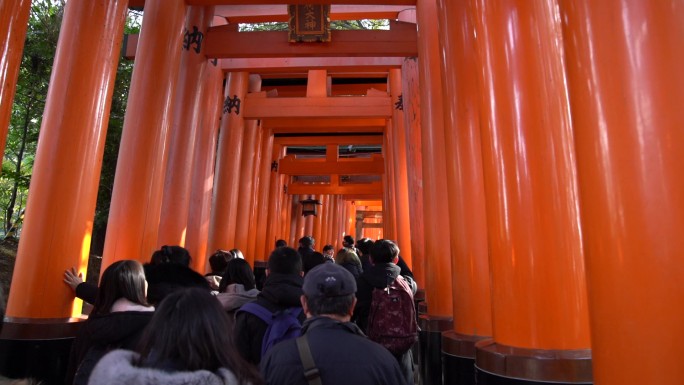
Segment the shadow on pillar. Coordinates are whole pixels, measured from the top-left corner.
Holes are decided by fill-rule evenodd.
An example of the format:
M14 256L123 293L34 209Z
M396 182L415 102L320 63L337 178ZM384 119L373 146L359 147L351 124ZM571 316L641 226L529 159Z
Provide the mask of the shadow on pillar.
M435 316L424 314L419 316L418 324L420 328L419 335L419 340L420 358L419 363L420 383L423 385L439 385L443 384L442 373L441 340L442 332L452 329L453 320L451 317Z
M526 385L593 384L593 377L591 355L591 349L575 350L554 350L526 349L506 346L495 343L491 338L475 343L476 355L475 363L476 379L477 385Z
M72 318L67 320L41 319L15 319L4 323L0 336L0 375L11 378L31 378L38 381L43 385L62 385L64 382L72 343L78 329L82 323L82 319Z
M442 333L442 343L443 377L445 385L472 385L476 384L475 364L475 344L480 341L490 337L485 337L459 334L452 330Z

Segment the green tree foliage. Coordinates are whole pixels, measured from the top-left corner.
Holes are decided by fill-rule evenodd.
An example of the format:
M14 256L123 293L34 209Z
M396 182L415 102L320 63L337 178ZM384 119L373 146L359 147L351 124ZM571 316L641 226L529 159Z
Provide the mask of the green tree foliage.
M7 233L14 224L20 229L22 216L26 201L47 92L65 4L64 0L33 1L13 108L0 178L0 207L2 211L1 230ZM132 61L120 59L113 93L109 124L107 132L93 232L93 247L101 254L109 207L119 145L133 65ZM130 10L125 27L125 33L138 33L140 28L141 14Z
M7 141L0 178L0 207L2 211L2 230L10 236L16 233L20 226L26 201L31 174L48 87L52 65L59 35L59 29L63 14L64 2L47 0L33 3L27 30L23 57L18 78L15 98L8 133Z

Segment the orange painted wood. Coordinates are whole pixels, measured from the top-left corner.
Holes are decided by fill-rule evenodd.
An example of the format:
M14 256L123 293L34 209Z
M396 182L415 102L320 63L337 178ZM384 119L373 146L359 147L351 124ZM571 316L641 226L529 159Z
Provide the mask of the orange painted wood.
M435 0L418 0L417 15L419 28L420 54L419 67L420 87L422 160L424 224L428 226L425 230L425 291L430 315L451 317L453 313L451 278L451 258L449 220L447 215L449 202L447 191L444 138L444 99L441 84L442 76L439 60L440 56L436 21L438 17Z
M297 199L293 201L292 211L292 215L293 229L291 229L293 239L292 244L296 245L298 240L305 235L305 219L302 213L302 207L300 202L308 197L300 194L299 196L293 196Z
M533 349L590 349L586 285L576 178L575 155L561 47L558 40L562 32L554 0L532 2L522 1L487 3L478 0L475 4L475 26L478 39L483 91L482 153L486 192L488 239L490 260L493 315L493 337L498 344Z
M157 246L157 236L161 209L163 181L167 155L167 135L171 120L171 108L178 75L186 7L182 0L148 0L139 47L140 51L132 76L110 208L102 266L103 270L113 262L124 259L133 259L146 263Z
M341 97L319 98L265 98L248 96L244 102L244 119L280 118L344 118L348 117L355 118L363 117L372 118L387 118L391 116L390 97Z
M281 211L283 199L287 196L283 191L284 181L284 176L278 174L275 170L271 169L269 164L269 173L270 183L268 195L268 224L266 236L266 249L269 253L274 247L276 239L286 239L282 229ZM285 152L282 146L274 142L271 151L271 162L276 161Z
M181 51L179 76L175 93L171 124L169 128L169 143L168 158L165 174L162 202L158 233L157 246L168 245L185 245L191 185L193 166L192 162L200 117L201 86L207 61L202 52L197 52L193 49ZM199 31L204 33L210 24L213 14L213 8L191 7L186 11L185 30L191 30L195 27L199 27Z
M243 139L245 131L245 122L241 103L239 115L234 107L230 112L224 107L220 128L214 186L209 237L209 250L224 249L234 249L236 222L237 224L238 200L240 186L239 179L243 147ZM227 73L224 97L233 99L237 97L243 102L247 93L249 84L249 74L242 72L238 73Z
M445 115L447 127L452 127L445 131L447 185L449 197L449 213L451 234L454 329L457 333L473 336L492 336L492 318L488 240L487 235L486 210L480 132L481 99L477 77L471 75L480 68L477 58L475 36L471 33L474 27L473 21L472 2L453 2L439 0L440 16L446 21L446 27L442 32L441 48L445 55L442 68L444 73L445 107L451 112Z
M255 176L255 168L257 168L255 151L258 143L258 133L261 129L258 126L258 121L254 120L246 120L245 124L240 165L240 175L238 190L238 198L236 216L234 247L246 252L248 251L249 240L250 222L253 218L252 211L254 204L255 189L256 185ZM257 75L249 75L249 92L259 92L261 87L261 78ZM253 261L253 256L245 256L251 265Z
M684 180L682 176L682 145L684 141L684 111L681 107L684 96L684 76L682 72L684 33L684 5L680 2L656 2L624 1L595 2L583 1L560 1L570 98L576 145L583 235L589 294L593 370L595 383L604 385L683 382L684 370L678 359L680 346L684 343L684 312L679 305L684 299L684 263L682 257L684 245Z
M8 129L11 115L17 80L19 72L31 4L31 0L7 0L0 3L0 154L4 154Z
M220 69L211 65L206 68L203 83L201 97L201 110L200 117L201 121L195 143L188 222L185 246L192 257L192 266L195 271L202 273L208 273L209 267L206 262L208 257L214 250L208 250L207 246L214 179L214 166L219 124L221 114L223 86L222 82L224 77Z
M262 153L264 130L259 126L257 126L257 139L253 150L255 158L254 160L253 175L254 184L253 189L253 195L251 198L250 213L248 214L249 220L248 242L247 253L252 256L252 263L254 262L256 253L256 243L258 223L259 199L261 195L262 182L260 177L264 166L262 163ZM265 166L270 168L270 163ZM268 173L268 168L265 172Z
M273 139L275 143L287 146L302 145L327 145L331 144L338 145L379 145L383 143L383 135L347 135L329 136L325 136L279 136Z
M323 44L315 43L289 43L287 39L288 31L280 31L238 32L226 27L212 27L205 36L206 54L208 58L257 58L280 57L325 57L368 56L372 57L385 56L405 57L417 55L416 25L411 23L390 22L390 30L331 30L331 42Z
M426 281L425 272L425 259L423 203L422 156L420 113L420 101L418 64L416 58L406 58L402 67L402 96L405 120L404 125L406 140L405 150L407 160L407 177L410 221L411 239L412 271L419 287L423 288Z
M328 82L327 71L318 69L316 70L309 70L308 73L306 91L306 97L325 97L329 96Z
M226 58L218 59L218 64L224 71L233 72L249 71L284 76L283 69L289 72L305 74L310 69L325 69L329 71L343 73L374 72L399 67L403 61L403 57L368 56L366 57L280 57L258 58ZM136 53L138 34L125 34L123 53L127 59L134 59Z
M341 185L325 184L316 184L292 183L288 185L288 194L339 194L343 195L350 194L378 195L382 194L382 183L378 182L373 182L371 183L345 184Z
M285 118L264 118L262 125L263 127L273 129L275 133L286 133L290 132L294 133L305 132L326 132L330 131L335 132L339 131L350 132L364 132L383 133L385 125L385 118L329 118L325 117L315 118Z
M104 145L126 11L126 1L105 1L101 2L69 2L66 7L53 67L53 76L47 96L39 143L37 148L24 222L12 279L12 284L7 309L7 316L19 318L66 318L80 313L71 291L61 280L63 270L73 267L84 273L87 268L92 227ZM11 57L4 62L9 66ZM73 40L83 44L74 45Z
M365 159L340 159L336 162L319 159L296 159L293 155L289 155L280 160L278 168L280 173L286 175L328 175L332 174L345 175L379 175L384 173L384 161L381 155L374 154L371 158Z
M262 5L254 4L238 5L216 5L216 14L226 19L227 23L246 23L269 22L287 22L289 19L287 4L273 5L275 4ZM329 17L331 21L338 20L381 19L387 19L396 20L401 12L408 8L406 5L364 5L335 4L330 7Z
M254 257L255 261L267 261L267 258L274 245L275 239L271 241L268 237L270 202L269 198L272 180L271 175L271 156L274 146L272 133L268 130L262 129L261 150L261 160L259 182L259 194L256 201L257 213L257 222L255 246Z
M396 239L401 250L402 258L410 268L412 265L412 258L410 224L409 200L408 169L406 149L407 144L405 122L405 118L403 110L395 107L393 111L393 117L391 121L392 136L393 140L390 144L393 146L394 175L395 207ZM392 100L396 106L401 96L403 105L402 75L400 69L394 69L390 71L389 80Z
M383 156L385 160L386 172L382 175L383 193L383 222L384 226L383 228L384 236L392 240L396 243L396 222L395 209L396 201L394 195L395 192L394 179L393 147L390 142L393 141L393 130L389 127L392 121L388 121L388 128L386 128L385 142L383 145Z
M270 0L189 0L186 2L190 5L249 5L272 4L308 4L311 2L307 0L288 0L284 1ZM372 3L378 5L415 5L417 0L373 0ZM353 4L364 5L368 4L368 0L325 0L316 2L319 4L342 4L346 5ZM141 7L146 4L146 0L129 0L129 7Z

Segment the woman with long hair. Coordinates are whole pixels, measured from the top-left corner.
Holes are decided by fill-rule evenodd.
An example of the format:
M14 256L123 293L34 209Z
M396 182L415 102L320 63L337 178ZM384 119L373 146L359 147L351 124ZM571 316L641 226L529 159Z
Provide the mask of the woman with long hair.
M259 293L259 291L256 287L255 278L252 270L248 262L243 259L236 258L229 261L226 271L221 281L219 288L220 293L215 296L220 302L232 321L235 311L246 303L254 301Z
M216 299L206 290L190 288L172 293L161 302L146 329L136 351L118 350L111 352L101 359L91 375L90 384L105 385L123 384L132 385L144 384L149 385L159 384L170 385L182 384L187 385L233 385L244 384L258 385L262 382L255 368L245 362L237 352L232 339L232 334L225 330L227 316Z
M84 323L73 343L71 352L66 384L86 384L92 369L100 358L109 351L118 348L126 348L130 349L136 346L144 328L151 319L154 308L147 303L146 296L147 284L142 266L139 262L132 260L121 260L113 263L103 272L95 303L88 319Z

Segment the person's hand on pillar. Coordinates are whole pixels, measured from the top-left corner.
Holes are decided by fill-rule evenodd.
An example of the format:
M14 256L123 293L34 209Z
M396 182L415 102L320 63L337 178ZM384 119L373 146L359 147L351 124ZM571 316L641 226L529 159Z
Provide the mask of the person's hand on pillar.
M77 273L75 268L73 267L64 271L64 282L75 292L78 285L84 282L82 273Z

